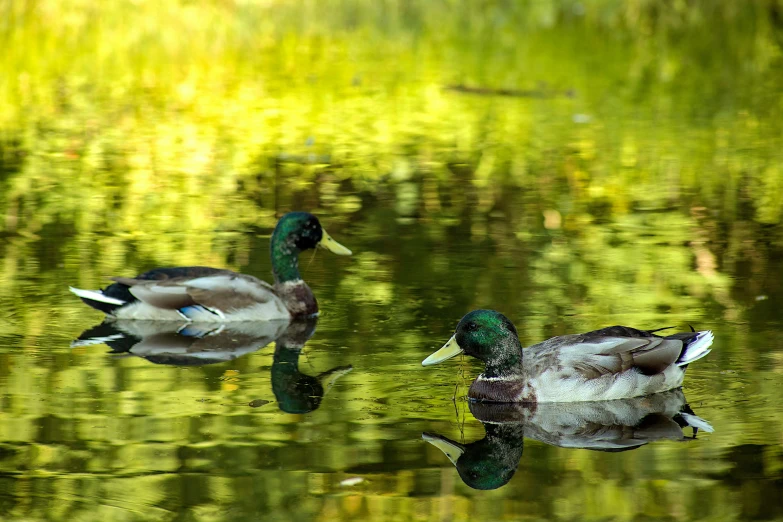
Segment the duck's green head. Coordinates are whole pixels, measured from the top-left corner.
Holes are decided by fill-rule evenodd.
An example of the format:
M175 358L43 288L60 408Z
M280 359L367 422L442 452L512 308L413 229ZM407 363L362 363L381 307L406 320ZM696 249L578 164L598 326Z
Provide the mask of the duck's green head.
M496 489L508 483L515 473L522 455L523 445L522 438L511 442L496 439L491 436L468 444L461 444L440 435L428 433L423 433L422 438L442 451L454 465L464 483L473 489L484 490L491 490Z
M278 282L294 281L300 279L298 268L298 254L304 250L313 249L320 246L333 253L340 255L351 255L352 252L329 236L315 216L306 212L290 212L280 218L272 235L271 244L271 255L274 274Z
M521 362L522 353L516 329L509 319L499 312L492 310L474 310L463 317L457 326L454 334L442 348L425 359L422 363L425 367L442 362L462 353L475 357L485 362L487 366L501 370L513 368Z

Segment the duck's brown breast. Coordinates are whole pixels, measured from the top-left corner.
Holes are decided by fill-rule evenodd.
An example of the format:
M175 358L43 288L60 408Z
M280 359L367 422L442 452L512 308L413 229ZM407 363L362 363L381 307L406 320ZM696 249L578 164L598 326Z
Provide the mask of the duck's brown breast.
M288 282L275 284L275 292L285 304L292 317L297 317L310 316L316 314L319 310L316 298L307 284L303 280Z
M472 399L483 401L506 402L536 402L536 398L535 389L520 378L507 378L493 377L487 378L479 376L472 384L468 392L468 397Z

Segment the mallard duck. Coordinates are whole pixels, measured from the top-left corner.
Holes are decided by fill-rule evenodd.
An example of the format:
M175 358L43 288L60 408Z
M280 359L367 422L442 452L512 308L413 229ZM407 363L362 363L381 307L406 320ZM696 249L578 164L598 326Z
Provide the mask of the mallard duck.
M688 405L681 390L671 390L650 396L599 402L537 404L470 402L470 413L483 424L486 434L483 439L465 445L436 434L423 432L422 438L442 451L456 467L462 480L473 489L495 489L507 483L515 473L523 453L524 438L536 440L553 446L615 452L636 449L648 443L663 439L680 441L694 439L699 429L708 432L714 431L708 422L694 414ZM688 437L682 430L691 426L694 435Z
M77 295L87 304L105 313L111 319L162 320L212 322L287 319L312 316L318 313L317 302L311 290L299 275L298 256L300 252L320 246L338 255L351 255L351 251L337 242L328 235L314 215L304 212L291 212L283 216L278 222L271 239L270 249L275 283L271 285L255 277L223 269L198 266L154 269L135 277L112 277L115 283L102 290L84 290L70 287L70 291Z
M681 386L687 365L707 355L714 338L711 331L677 333L662 337L651 331L644 331L622 326L614 326L586 333L554 337L523 350L515 326L502 314L493 310L475 310L464 316L457 326L455 333L444 346L421 362L425 366L436 364L463 353L484 361L485 369L470 386L468 396L472 400L502 402L571 402L612 400L649 395Z

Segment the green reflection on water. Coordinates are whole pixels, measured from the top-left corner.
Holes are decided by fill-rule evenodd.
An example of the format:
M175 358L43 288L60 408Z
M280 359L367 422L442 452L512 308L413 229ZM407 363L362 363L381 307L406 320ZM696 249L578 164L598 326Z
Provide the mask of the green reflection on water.
M416 2L255 2L184 4L173 2L60 3L43 0L0 3L0 207L3 211L0 276L0 393L0 513L11 519L84 520L199 519L480 519L527 516L538 519L771 519L780 517L781 441L781 211L783 201L780 1L736 2ZM512 481L487 494L464 487L448 459L420 439L423 430L470 442L484 437L482 427L452 395L462 395L478 368L471 363L422 371L419 361L444 341L467 309L499 308L517 324L523 342L620 323L645 328L687 324L716 330L715 352L688 371L687 398L716 431L691 443L657 442L620 455L529 444ZM227 363L181 368L107 355L104 345L70 348L71 341L101 319L66 292L68 285L97 289L109 275L132 275L153 267L194 264L227 267L260 276L270 274L268 235L282 211L313 210L356 253L352 259L302 257L303 273L325 312L297 362L302 375L353 365L313 412L301 415L282 413L275 402L272 346ZM350 487L340 482L358 475L366 480Z

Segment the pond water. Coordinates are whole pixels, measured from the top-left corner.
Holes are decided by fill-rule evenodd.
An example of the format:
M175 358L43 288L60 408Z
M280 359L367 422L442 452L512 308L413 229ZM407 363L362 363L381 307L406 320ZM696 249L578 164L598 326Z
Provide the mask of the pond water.
M294 325L290 334L276 324L199 338L203 333L119 323L117 331L92 330L103 318L66 291L76 273L56 266L42 276L60 282L44 297L35 277L27 277L19 298L30 302L2 338L2 510L14 519L197 519L238 520L261 516L277 519L467 519L473 517L608 518L773 518L782 514L777 492L781 481L780 336L774 312L782 295L774 288L730 303L741 309L734 318L711 294L683 285L672 306L666 306L668 297L634 299L634 295L664 284L664 294L691 271L649 252L646 263L613 264L640 249L636 244L612 247L589 260L591 249L572 239L541 234L527 240L472 241L469 227L451 226L437 233L432 224L399 224L380 210L368 210L354 226L339 227L331 232L356 252L350 259L319 252L303 272L321 302L322 316L312 325ZM576 332L618 323L646 327L691 324L716 331L715 351L689 369L683 391L694 413L712 426L713 432L681 430L669 420L682 406L622 405L645 413L620 413L587 429L581 425L592 416L571 410L564 419L526 419L524 415L477 415L465 400L466 387L481 368L471 359L423 369L421 360L446 340L465 310L494 305L514 319L527 345L551 334ZM492 474L517 470L506 484L493 491L474 490L463 482L447 456L421 438L425 432L461 443L477 442L501 426L510 430L495 448L478 448ZM268 274L267 238L250 237L259 254L236 267L248 273ZM691 247L658 236L654 227L638 226L656 251L682 250L684 259ZM612 288L640 270L650 270L652 282L629 280L622 290ZM117 336L123 340L72 346L78 338ZM589 290L569 278L574 270L592 280ZM43 238L43 257L57 254L53 238ZM668 419L651 427L641 421L649 412ZM608 222L604 231L617 240L623 228ZM575 259L559 260L556 251L570 246ZM622 447L618 440L635 440L626 451L593 451ZM387 238L368 232L368 222L386 231ZM731 283L745 287L753 282L747 275ZM770 260L770 271L779 271L779 261ZM88 258L101 254L84 245ZM508 224L498 216L500 230Z
M4 51L0 64L0 197L3 209L0 283L0 520L773 520L783 518L783 277L783 83L780 3L762 1L741 9L732 2L593 2L454 3L440 2L134 3L85 4L65 14L55 1L0 5ZM466 401L467 388L482 366L468 357L425 369L420 362L448 339L462 315L475 308L499 309L515 323L525 346L558 335L615 325L709 329L716 333L712 353L689 368L682 391L640 400L566 408L486 408ZM102 324L103 316L70 294L67 287L101 288L110 276L131 276L158 266L205 265L229 268L270 280L269 237L278 217L289 210L310 210L354 256L307 251L299 262L323 312L306 323L229 326Z

